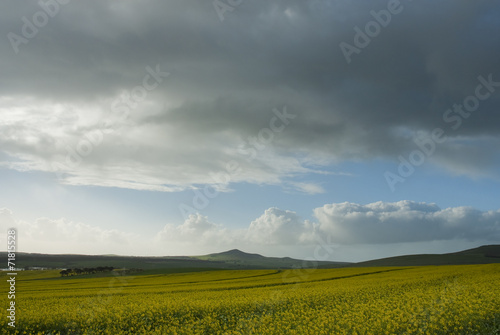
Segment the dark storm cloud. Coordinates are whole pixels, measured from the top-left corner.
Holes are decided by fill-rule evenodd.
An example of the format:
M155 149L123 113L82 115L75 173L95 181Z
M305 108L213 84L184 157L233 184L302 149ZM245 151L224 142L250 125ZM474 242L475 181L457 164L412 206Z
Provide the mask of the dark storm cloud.
M499 128L500 87L494 87L495 91L456 129L442 119L445 111L474 93L480 75L500 83L500 45L497 38L500 28L500 4L486 1L400 1L398 14L392 15L390 22L347 62L340 46L343 42L355 46L356 27L364 30L367 23L375 20L371 11L387 10L389 1L354 3L347 1L246 1L225 14L222 23L211 1L74 1L59 5L58 12L15 52L7 34L12 33L22 36L23 25L43 8L36 2L5 2L0 5L2 38L0 68L4 79L0 85L1 97L29 99L46 103L45 109L49 114L51 103L69 106L78 121L64 122L65 131L59 135L47 128L62 129L58 123L47 123L44 131L30 128L31 141L11 134L12 127L28 127L19 120L12 122L11 100L3 100L3 112L10 121L2 124L1 146L10 155L30 161L51 161L64 145L58 145L51 154L40 148L40 141L76 142L75 132L97 128L110 113L110 105L122 92L140 84L149 67L167 71L172 75L146 98L151 105L140 105L123 124L114 125L124 132L116 132L77 168L114 164L161 166L161 170L139 169L140 175L125 174L122 178L148 179L148 185L206 182L201 176L233 158L228 152L267 125L274 109L286 105L298 118L272 142L274 156L290 161L290 168L279 169L255 160L241 181L261 173L266 176L256 180L276 182L282 176L300 172L304 161L292 158L297 154L321 157L321 162L368 159L378 157L393 159L414 149L413 134L419 130L430 131L437 127L444 129L450 140L442 144L432 161L455 172L475 175L496 165ZM458 140L464 137L470 140L463 152L475 151L477 164L462 161ZM81 183L95 183L95 171L84 173L75 169L70 173L82 177ZM178 170L174 163L192 167L177 180ZM87 109L97 110L94 119L87 120ZM196 147L200 142L208 149L201 153Z

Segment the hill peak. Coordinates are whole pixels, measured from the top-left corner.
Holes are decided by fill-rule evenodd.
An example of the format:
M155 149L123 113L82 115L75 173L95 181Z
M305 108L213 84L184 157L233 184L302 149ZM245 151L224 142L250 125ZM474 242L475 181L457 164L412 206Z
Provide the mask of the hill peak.
M208 256L214 257L233 258L238 259L259 258L263 258L265 257L259 254L253 254L244 252L238 249L232 249L224 252L209 254Z

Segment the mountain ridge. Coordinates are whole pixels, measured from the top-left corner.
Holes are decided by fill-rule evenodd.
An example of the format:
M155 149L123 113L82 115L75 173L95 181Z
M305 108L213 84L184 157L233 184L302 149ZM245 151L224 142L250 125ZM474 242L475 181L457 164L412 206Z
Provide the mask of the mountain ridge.
M464 264L477 264L500 263L500 245L484 245L479 247L451 253L437 254L420 254L396 256L353 263L345 262L300 260L288 257L269 257L254 253L247 253L238 249L233 249L221 252L198 256L128 256L106 255L58 254L24 253L20 252L16 254L17 258L16 266L20 268L31 267L63 268L109 266L131 268L156 269L261 269L321 268L356 267L391 266L455 265ZM1 257L7 257L7 252L0 252Z
M324 261L319 262L313 261L296 259L288 257L269 257L254 253L247 253L237 249L233 249L222 252L199 256L192 256L190 257L206 261L221 262L236 265L242 265L258 267L273 268L273 266L279 268L297 268L295 267L310 268L317 267L318 263L325 267L341 267L350 264L346 262Z
M394 256L355 263L352 266L370 267L375 266L414 266L437 265L454 265L477 264L500 263L500 245L485 245L478 247L464 250L456 252L440 254L421 254Z

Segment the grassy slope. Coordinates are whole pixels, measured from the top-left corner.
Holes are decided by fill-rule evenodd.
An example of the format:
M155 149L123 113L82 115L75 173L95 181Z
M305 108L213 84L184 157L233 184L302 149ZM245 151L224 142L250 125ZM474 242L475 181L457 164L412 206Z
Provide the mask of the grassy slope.
M409 255L386 258L357 263L351 266L409 266L432 265L448 265L471 264L477 264L500 263L500 245L487 245L454 253L442 254L427 254Z
M335 262L314 262L295 259L287 257L280 258L276 257L267 257L257 254L253 254L245 253L236 249L234 249L229 251L201 256L196 256L197 259L215 262L223 262L227 264L242 265L242 266L260 268L288 268L299 267L308 268L319 267L334 268L344 266L349 263Z
M406 266L429 265L470 264L500 263L500 245L489 245L454 253L438 255L434 254L408 255L381 259L351 264L336 262L310 262L288 258L265 257L257 254L248 254L235 249L226 252L202 256L188 257L138 257L105 255L101 256L83 255L54 255L17 253L16 267L32 266L55 268L64 268L110 266L117 268L140 268L152 273L156 271L163 272L167 270L172 273L179 272L190 272L203 270L230 269L282 269L300 267L332 268L349 266L360 267L383 266ZM0 252L0 258L6 259L6 252Z
M145 270L160 269L171 268L169 269L186 268L225 268L223 264L216 264L200 260L187 258L161 257L141 257L119 256L105 255L107 256L85 255L73 255L69 254L63 255L33 254L23 253L17 253L17 257L16 266L22 268L26 266L35 267L64 268L82 268L87 267L110 266L117 268L141 268ZM5 253L1 252L0 257L6 257Z
M174 272L189 272L198 269L272 269L302 267L313 267L318 266L331 268L340 266L346 263L324 262L318 262L318 264L290 258L282 258L266 257L255 254L248 254L235 249L224 253L192 257L140 257L105 255L58 255L17 253L16 267L23 268L27 266L32 267L65 268L77 268L105 266L112 266L115 268L140 268L145 270L166 269L170 269ZM6 259L6 252L1 252L0 257Z

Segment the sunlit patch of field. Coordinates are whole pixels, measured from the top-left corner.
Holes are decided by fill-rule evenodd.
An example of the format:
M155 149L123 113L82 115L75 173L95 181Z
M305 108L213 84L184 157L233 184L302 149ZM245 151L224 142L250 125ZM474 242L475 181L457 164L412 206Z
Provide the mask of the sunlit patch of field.
M183 273L161 273L126 276L112 275L100 278L60 277L57 271L39 271L19 272L17 277L16 298L17 313L16 330L11 334L223 334L500 334L500 264L451 266L321 269L274 270L230 270Z

